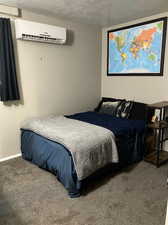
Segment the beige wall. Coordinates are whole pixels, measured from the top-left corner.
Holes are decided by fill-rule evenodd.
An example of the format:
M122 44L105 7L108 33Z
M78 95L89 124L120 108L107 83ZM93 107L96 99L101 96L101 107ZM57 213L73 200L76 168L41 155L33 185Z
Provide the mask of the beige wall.
M146 21L151 19L160 18L158 17L168 16L168 12L167 12L163 14L159 14L151 17L141 19L124 24L122 24L108 28L103 29L102 36L102 96L122 98L126 98L132 100L138 100L143 102L150 103L162 100L168 100L168 41L167 44L165 59L164 76L162 77L154 77L148 76L142 77L134 76L136 77L126 76L128 77L121 76L107 77L106 72L107 66L106 68L107 53L106 48L107 50L106 32L110 29L113 29L137 23ZM167 35L167 40L168 38L168 33Z
M35 116L41 116L51 114L66 114L89 110L95 107L100 97L100 92L101 74L100 70L101 58L101 31L95 27L84 25L35 14L27 11L23 11L23 19L31 20L44 23L65 27L71 31L71 37L68 45L63 46L50 44L21 41L17 40L16 47L18 57L18 66L17 66L19 81L23 96L22 102L18 104L4 104L0 101L0 160L3 158L20 153L20 133L19 129L21 121L27 118Z

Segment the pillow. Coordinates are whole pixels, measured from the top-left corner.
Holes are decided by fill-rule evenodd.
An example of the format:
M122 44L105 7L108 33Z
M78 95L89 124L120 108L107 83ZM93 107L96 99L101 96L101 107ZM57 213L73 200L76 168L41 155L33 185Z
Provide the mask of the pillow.
M118 105L117 109L116 107L115 116L118 117L122 118L126 118L128 119L130 115L133 104L133 102L131 101L122 101L120 105Z
M102 113L111 115L115 115L115 113L116 109L121 102L122 101L109 102L105 101L107 102L103 102L100 107L99 112Z
M151 121L151 119L154 113L154 110L150 108L149 110L149 108L146 104L139 102L135 102L134 100L133 105L133 106L130 113L130 117L129 118L133 120L145 120L147 122Z
M104 103L102 102L117 102L115 101L119 102L117 101L122 101L126 99L121 99L106 97L102 97L102 99L99 103L98 105L94 110L94 111L99 112L100 109L102 104Z

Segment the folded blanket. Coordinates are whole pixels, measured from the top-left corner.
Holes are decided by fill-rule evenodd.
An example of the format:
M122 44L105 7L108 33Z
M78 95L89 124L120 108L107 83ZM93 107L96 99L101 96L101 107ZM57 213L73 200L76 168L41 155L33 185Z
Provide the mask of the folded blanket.
M30 130L38 134L58 143L61 144L68 149L72 156L78 179L78 180L82 180L87 177L100 168L101 168L109 163L114 162L118 162L118 154L114 134L109 130L99 126L94 125L84 122L72 119L67 118L63 116L52 116L45 118L28 120L24 122L21 127L26 130Z

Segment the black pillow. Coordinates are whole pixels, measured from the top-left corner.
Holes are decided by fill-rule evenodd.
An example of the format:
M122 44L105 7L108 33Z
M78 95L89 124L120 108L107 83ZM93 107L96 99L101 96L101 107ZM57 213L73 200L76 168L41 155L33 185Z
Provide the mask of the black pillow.
M150 119L152 116L154 112L152 111L154 110L148 111L148 108L146 104L145 103L135 102L134 100L132 109L130 113L130 117L128 118L135 120L141 120L150 121Z
M124 118L127 118L128 119L130 115L132 109L133 103L132 101L122 101L121 104L120 103L116 109L115 114L116 117Z

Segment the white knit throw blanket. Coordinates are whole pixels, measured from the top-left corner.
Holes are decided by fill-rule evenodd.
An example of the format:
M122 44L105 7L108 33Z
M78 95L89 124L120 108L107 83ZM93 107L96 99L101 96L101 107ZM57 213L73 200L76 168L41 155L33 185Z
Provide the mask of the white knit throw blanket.
M22 123L22 129L30 130L51 140L61 144L69 150L72 156L76 171L78 180L82 180L90 175L97 170L112 162L114 163L118 162L118 153L115 141L115 137L113 133L109 130L99 126L94 125L84 122L72 119L67 118L63 116L50 116L52 117L31 119L26 121Z

